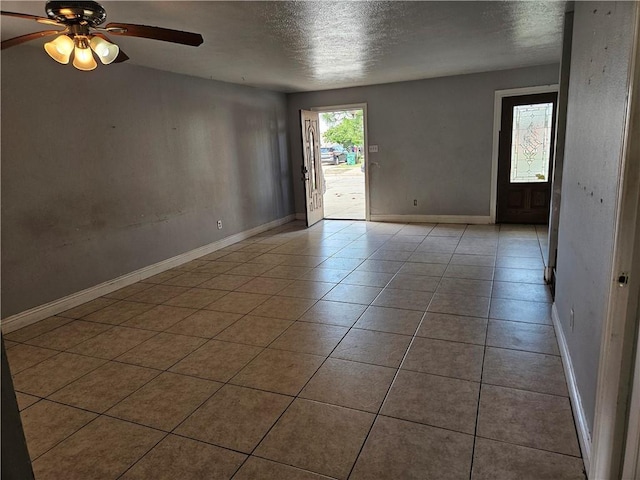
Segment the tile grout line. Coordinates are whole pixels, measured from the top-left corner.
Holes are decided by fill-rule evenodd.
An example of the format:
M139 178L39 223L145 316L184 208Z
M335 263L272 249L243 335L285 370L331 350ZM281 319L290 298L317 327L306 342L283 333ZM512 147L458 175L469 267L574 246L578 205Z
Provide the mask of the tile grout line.
M475 456L475 449L477 438L486 438L484 437L478 437L478 432L477 432L480 413L480 398L482 394L482 385L493 385L488 383L482 382L482 379L484 375L484 368L486 357L487 348L486 335L485 337L485 342L483 358L483 363L480 388L475 430L474 437L474 444L473 448L474 454L472 457L472 468L470 474L470 479L473 468L473 460ZM547 393L537 392L530 390L514 388L515 387L502 387L505 388L509 388L522 391L529 391L533 393L552 395ZM491 440L510 445L521 445L500 440L488 439ZM559 453L539 448L535 448L536 450L547 451L553 453ZM495 297L491 296L490 306ZM563 396L553 395L563 398L566 398ZM573 456L562 454L571 458ZM507 282L510 283L519 283L517 282ZM514 322L517 323L525 323L523 322ZM488 336L488 328L486 334ZM501 239L499 236L499 243ZM495 277L493 281L495 283ZM500 346L495 348L501 348ZM527 448L533 448L532 446Z
M284 415L295 401L295 400L300 399L304 400L313 401L300 397L300 393L302 392L312 379L318 371L319 371L329 358L332 358L331 355L335 350L343 339L350 333L354 326L357 322L365 313L367 309L375 300L380 294L380 292L369 304L365 306L365 310L358 317L348 329L342 337L340 341L336 343L336 344L333 348L314 372L307 380L305 383L295 396L289 405L276 420L262 437L253 449L247 458L243 463L243 466L250 457L254 455L254 453L259 446L269 434L278 422ZM355 465L360 452L359 452L355 459L349 474L350 476L351 471ZM361 446L360 451L361 451L367 438L369 434L368 432L365 437ZM369 433L377 417L377 413L369 429ZM362 261L350 272L354 272L356 268L361 265L365 261ZM294 323L298 323L296 322L305 314L303 313ZM331 406L336 406L340 408L349 408L345 407L336 405ZM372 255L380 249L378 248L370 255ZM318 303L322 299L318 299L314 305ZM379 408L378 411L379 412L382 406L382 402ZM397 273L394 276L387 284L390 283ZM399 370L397 368L396 375ZM309 307L308 311L312 307ZM406 350L408 351L409 346ZM331 405L330 403L326 405ZM370 411L366 413L371 413ZM241 465L239 468L243 467ZM325 403L321 402L317 402L320 403Z
M478 426L480 415L480 404L482 392L487 345L487 340L489 328L489 320L491 309L491 305L493 301L493 296L490 298L487 319L487 326L484 337L485 337L483 348L482 362L478 392L475 423L474 428L472 449L471 452L471 461L469 473L469 480L472 480L474 462L475 458L475 453L478 436ZM493 294L493 289L495 278L495 265L497 262L497 250L494 265L494 274L492 278L491 293ZM498 232L498 242L497 249L499 249L500 237Z
M318 299L303 312L300 315L297 319L292 321L291 325L290 325L267 345L268 346L263 347L261 352L257 354L250 360L231 377L225 382L217 382L219 383L223 383L223 385L213 393L199 405L188 414L170 433L171 434L179 435L179 436L193 440L196 440L179 434L173 433L182 425L199 409L222 389L226 385L231 385L242 388L251 388L229 383L234 378L249 364L263 352L274 342L279 338L295 324L302 315L316 304L318 303L319 299ZM244 452L239 452L247 456L246 457L243 462L241 462L234 472L232 477L236 475L236 474L253 454L260 444L289 408L294 401L298 398L298 394L292 398L292 399L288 405L273 423L266 433L263 436L256 444L256 445L248 455ZM328 357L325 357L325 359L309 378L305 384L308 383L315 374L321 367L324 363ZM220 333L233 325L252 312L249 312L224 329ZM181 361L187 357L183 357L175 363L169 368L171 368ZM203 347L207 342L203 343L196 351ZM142 460L143 456L134 463L134 464ZM278 395L288 396L290 395L284 395L280 393L277 393ZM253 310L257 309L260 305L257 305ZM303 385L299 393L304 389ZM216 445L221 448L229 448ZM271 298L277 295L271 295L270 298ZM269 392L271 393L275 393L277 392ZM195 441L201 441L200 439ZM261 303L265 303L266 301Z
M294 402L301 397L299 397L300 394L315 375L322 367L333 352L337 347L344 337L348 334L352 327L350 327L329 353L310 376L295 396L292 396L292 400L290 402L287 406L271 425L260 439L255 445L251 451L247 456L244 461L240 464L234 473L231 478L233 478L253 455L260 445L274 428L289 409ZM322 299L318 299L315 303L304 311L297 319L293 321L291 325L286 329L264 348L263 351L267 348L279 338L290 328L296 323L298 322L301 317ZM251 360L232 377L228 380L230 381L238 375L252 360ZM293 465L289 465L293 467L300 468ZM364 314L364 310L363 312L360 316ZM318 471L313 473L319 473ZM250 388L248 387L242 387L245 388ZM328 258L332 258L331 256ZM357 322L357 318L355 323ZM271 461L273 460L267 459Z
M230 378L230 379L225 382L224 382L222 386L217 389L209 396L203 401L186 416L183 420L179 422L177 426L172 429L171 431L166 433L159 442L158 442L152 447L146 453L136 460L133 464L129 466L126 471L117 478L120 478L128 471L135 466L138 462L142 461L151 450L156 447L159 443L170 435L177 435L192 440L199 441L201 440L196 440L189 437L186 437L182 435L177 434L173 433L189 418L199 409L215 395L220 390L226 385L230 383L228 383L233 377ZM201 346L196 349L185 356L180 358L180 359L173 364L171 366L164 370L164 374L165 373L169 372L170 374L169 369L171 368L188 356L192 353L198 350L204 346L209 341L205 341ZM249 457L251 455L247 455L244 461L240 464L234 472L232 476L236 476L235 475L246 461ZM245 314L234 322L233 323L232 325L236 323L249 314ZM256 354L248 363L247 361L247 365L256 358L259 354ZM217 447L221 448L225 448L228 450L232 450L225 447L223 447L216 445ZM161 372L158 376L154 377L154 379L161 375L162 374ZM220 332L218 333L222 333L222 331L226 330L226 328ZM241 453L245 455L246 455L244 452L239 452ZM283 411L283 414L288 408ZM125 397L125 399L127 398L131 395ZM257 309L259 305L255 307ZM221 383L223 382L215 382L217 383ZM112 409L115 405L111 407ZM198 378L200 377L196 377L194 378ZM264 351L264 347L263 350L261 351ZM175 322L178 323L180 322ZM210 381L212 380L207 380ZM207 443L209 442L204 442Z
M315 375L318 371L325 363L329 358L333 358L330 356L344 338L348 333L355 329L356 330L360 328L354 326L357 324L358 319L362 317L366 311L366 309L372 306L375 301L381 294L384 289L389 287L389 285L393 280L399 274L399 270L396 272L382 289L381 292L376 295L373 300L369 302L370 303L363 306L365 306L365 310L347 330L343 336L341 338L336 344L329 354L325 356L324 360L307 381L300 391L298 393L293 399L289 405L283 412L279 418L274 422L271 428L273 428L278 421L284 414L295 400L299 398L299 393L302 392L302 391ZM383 401L380 406L377 413L375 415L374 421L371 426L369 432L365 438L361 447L360 451L356 457L356 461L355 459L354 464L352 467L352 471L356 463L367 439L375 421L380 415L380 412L389 394L389 392L394 384L400 371L402 364L403 364L414 341L417 336L417 332L418 332L428 312L427 311L429 307L429 306L433 300L433 296L435 295L435 292L434 292L423 314L421 319L418 324L416 328L409 344L397 369L393 379L384 397ZM181 361L185 358L201 348L209 341L213 339L214 339L214 337L208 338L210 337L202 337L194 336L192 337L201 338L206 338L205 342L199 347L195 350L189 353L184 357L182 357L178 360L172 365L166 369L160 371L160 373L151 379L147 383L151 382L152 381L159 376L163 372L169 372L170 367L171 368ZM269 343L266 347L262 347L263 351L267 348L268 348L279 338L283 335L292 327L294 323L296 323L300 321L305 322L304 320L300 320L300 319L304 314L304 312L299 316L294 320L293 320L291 324ZM382 250L382 246L385 244L383 242L378 248L371 253L367 258L360 262L357 266L350 270L350 274L351 273L355 272L358 267L364 262L364 261L372 259L370 257L376 253ZM483 364L481 372L481 386L482 384L482 375L484 371L484 364L487 347L486 341L488 332L488 331L489 330L485 331L485 338L483 356ZM205 400L198 406L193 410L191 414L187 416L187 418L196 411L213 396L220 390L218 389L213 393ZM250 312L246 314L239 318L220 332L217 333L222 333L222 332L236 323L246 316L251 314L251 312ZM111 330L115 329L116 326L122 326L119 324L116 325L112 324L108 324L106 325L111 325L111 328L109 328L103 332L100 333L95 336L98 336ZM206 310L204 307L201 307L188 316L183 319L180 320L175 324L179 323L197 312L197 311ZM156 330L150 330L156 332L153 336L146 340L145 341L149 340L152 338L154 338L161 333L165 333L167 329L163 330L165 331L160 332ZM316 301L315 302L305 310L305 313L307 311L319 302L322 298L318 299L313 299ZM108 362L118 362L116 359L107 359L103 364L95 368L99 368L103 365ZM87 375L88 375L94 371L92 370L91 372L87 372L86 374L82 376L77 379L75 379L71 382L69 383L72 383ZM389 236L389 240L390 239L397 235L399 231L403 230L402 229L401 227L401 229L397 231L393 234ZM458 246L464 237L464 233L458 237ZM439 276L438 287L444 278L445 278L443 273L443 275ZM254 449L254 452L257 447L264 439L269 432L267 432L263 438L258 443ZM331 256L327 258L333 258L333 255L340 252L342 250L346 248L348 248L348 246L347 246L331 255ZM451 255L451 259L450 259L448 264L446 265L451 265L451 261L453 257L455 254L455 249L454 251ZM241 250L244 246L237 249L233 250L229 253L233 253ZM90 339L95 337L91 337L91 338L86 339L79 343L78 345L90 340ZM325 325L319 322L307 322L312 324L314 323L318 325ZM242 263L244 264L251 263L251 259L250 259L243 262ZM219 274L215 274L210 280L216 277L217 276L224 274L224 272ZM85 320L82 318L78 319L73 319L73 321L77 321L79 320L86 321L91 321L89 320ZM340 230L337 231L327 236L327 238L330 237L340 231ZM276 246L271 249L264 252L262 254L266 253L278 247ZM276 291L276 294L271 294L270 297L271 298L278 296ZM520 323L525 323L529 324L530 323L536 324L538 323L532 322L517 322ZM364 233L355 238L360 238L366 234L366 231L365 233ZM190 289L194 288L197 288L197 286L193 286L191 287L183 287L186 288ZM492 289L495 281L495 278L492 278ZM189 271L184 271L184 273L193 273L193 270ZM140 460L146 456L148 452L138 459ZM403 261L402 260L403 265L407 263L409 261L407 260ZM372 331L376 331L378 330L368 329L362 329L365 330ZM380 260L376 259L376 260L381 261L395 261L393 260ZM490 306L493 299L491 295L489 302L490 300ZM336 285L340 284L344 280L343 278L340 282L336 283ZM68 352L67 350L63 350L62 352L72 353L74 352ZM195 378L201 378L195 376L185 375ZM255 277L253 278L259 278L263 275L259 275ZM275 349L278 350L290 351L291 350L279 349ZM478 419L476 415L476 417L476 430L477 428L477 421ZM86 356L92 358L96 358L89 355L84 355ZM474 449L475 447L475 433L474 435ZM426 236L425 234L425 239L429 237L428 233ZM130 349L126 351L136 348L136 346L134 346ZM312 270L318 267L310 267ZM352 243L357 240L354 239L355 240L351 241L349 242ZM516 283L527 283L525 282L515 282ZM228 382L229 381L225 382L223 386L227 384ZM247 364L254 360L252 359L247 363ZM389 308L398 308L396 307L386 307ZM432 230L436 226L432 227L430 231ZM126 327L129 328L137 328L135 327ZM330 291L326 292L327 294L332 290L328 290ZM538 353L542 354L541 352L536 352L534 353ZM209 280L206 280L202 283L204 283ZM293 283L297 280L292 280ZM131 296L135 295L135 293L134 292ZM43 335L49 332L46 332L41 335ZM304 352L296 352L299 353L306 353ZM163 438L170 434L168 433ZM216 262L217 259L212 260ZM98 416L102 415L104 414L98 414ZM111 417L109 418L118 418L116 417ZM392 332L385 332L388 333L394 333ZM358 362L361 363L367 363L365 362ZM260 306L258 306L254 308L258 308ZM58 328L64 326L63 324L62 326L56 328ZM295 349L291 351L295 352ZM82 355L84 354L76 354L78 355ZM180 425L184 422L182 422L178 425ZM188 336L193 336L191 335L185 335ZM221 341L226 341L224 340L218 340ZM358 361L353 360L357 363ZM342 407L345 408L350 408L348 407ZM465 227L465 231L466 229L468 227ZM496 268L494 264L494 269ZM268 298L265 302L269 300ZM119 362L121 363L126 363L124 362ZM116 405L119 403L117 401ZM478 407L478 412L479 410L479 405ZM109 416L105 414L108 418ZM341 258L339 257L334 257L337 258ZM264 277L267 278L271 278L269 277ZM100 322L95 322L98 323L102 323ZM145 329L140 329L143 330L147 330ZM234 342L229 342L232 343L236 343ZM250 387L245 387L245 388L249 388ZM136 423L134 422L129 422L132 423ZM419 422L414 422L417 423L421 423ZM394 250L390 250L388 251L392 251ZM509 283L513 283L513 282L509 282ZM159 304L155 304L153 305L157 305ZM106 308L108 307L104 307L102 308ZM125 322L127 321L129 320L125 320ZM24 345L28 345L30 344L26 344ZM514 349L512 350L516 350L518 349ZM257 357L253 357L254 359ZM375 365L377 364L373 364L371 365ZM232 378L230 380L234 378L232 376ZM318 403L322 403L324 402L320 402ZM184 438L188 438L190 437L186 437ZM153 449L155 446L151 448ZM227 447L223 447L221 448L225 448ZM132 466L136 464L134 462L134 464ZM170 327L167 328L171 328L171 325ZM301 235L298 236L301 237ZM228 290L227 293L229 293ZM101 309L96 310L97 311ZM324 238L326 237L321 237ZM255 243L257 242L252 242ZM289 242L284 242L287 243ZM252 257L255 258L257 257ZM374 273L376 272L371 272ZM181 275L183 274L178 274ZM436 289L437 291L437 286ZM127 298L129 297L124 297ZM291 297L294 298L296 297ZM118 300L121 301L123 300ZM86 314L89 315L91 314ZM461 342L464 343L466 342ZM39 347L42 348L44 347ZM72 348L74 347L69 347ZM550 354L545 354L548 355ZM42 360L45 361L47 360ZM33 367L28 367L31 368ZM60 387L63 388L65 387ZM259 390L261 389L256 389ZM127 398L129 397L124 397ZM52 400L47 400L50 401ZM94 413L96 412L91 412ZM391 417L394 418L396 417ZM85 427L80 427L83 428Z
M65 403L52 400L48 399L48 397L52 395L71 384L92 373L99 368L104 365L111 361L118 362L114 357L114 359L106 359L100 358L101 360L105 360L105 362L94 369L93 369L85 374L65 384L55 391L45 397L37 397L40 399L35 402L35 403L39 403L40 400L45 399L48 401L56 403L63 405L67 405ZM115 404L110 407L111 408L112 408L121 403L146 385L154 380L163 373L167 373L171 367L180 362L183 358L181 358L178 360L172 365L166 369L162 370L162 369L158 370L159 372L158 374L132 392L122 399ZM77 344L73 345L69 348L74 348L74 347L83 343L90 340L95 337L102 334L114 329L118 326L122 325L120 324L106 324L102 322L93 322L104 325L108 325L110 326L106 330L95 335L82 341ZM86 410L86 409L71 405L68 405L68 406L96 414L96 418L92 420L92 421L100 417L101 416L105 416L110 418L114 418L122 421L124 420L118 417L114 417L109 415L108 416L106 412L93 412L90 410ZM61 325L60 327L57 327L40 335L36 335L36 336L31 338L36 338L42 335L44 335L60 328L65 325ZM210 398L216 393L219 389L210 396L202 402L202 404L197 407L194 411L194 412L204 404ZM77 319L72 319L68 324L73 322L74 321L85 321L90 322L90 320L84 320L84 317L81 317ZM50 358L52 358L59 355L61 353L74 353L72 352L68 352L68 349L66 350L61 350L63 351L57 350L55 350L59 353ZM159 335L159 334L164 332L164 329L163 331L159 331L151 330L157 333L148 339L146 340L149 340ZM98 309L93 312L88 313L87 316L100 310L107 308L109 305L106 306ZM196 313L196 311L203 310L203 308L198 309L191 314L184 318L186 319L187 318L192 315ZM79 355L84 356L90 358L99 358L97 357L93 357L89 355L80 354L76 354ZM199 350L203 345L207 343L208 342L204 342L200 347L193 351ZM118 303L118 301L121 301L125 299L119 299L121 300L116 299L116 301L112 304ZM128 298L136 294L135 292L130 295L124 298ZM61 443L64 439L68 438L68 436L55 444ZM240 319L249 314L246 314L242 317L235 321L238 322ZM138 345L132 347L127 351L134 349ZM123 352L120 356L119 354L117 358L127 352L125 352ZM185 320L184 319L180 319L176 324L183 320ZM142 313L135 316L138 316L144 314L145 312ZM128 364L126 362L119 362L120 363ZM142 424L141 424L139 424L147 427L149 426ZM40 456L45 454L45 450ZM121 323L123 323L129 320L130 319L128 319ZM72 435L77 432L77 431L70 434ZM84 426L79 429L77 430L79 430L85 427ZM173 298L176 296L181 295L179 294L171 298ZM271 295L271 297L275 296L276 295ZM296 322L294 321L291 326ZM187 356L191 353L193 353L194 352L190 352ZM138 423L136 422L129 422L132 423ZM178 426L183 423L182 421ZM154 305L158 305L156 302ZM51 447L48 451L54 447ZM291 327L288 327L285 331L289 328ZM128 421L129 420L125 420L123 421ZM146 302L142 302L140 303L144 303ZM134 328L136 327L132 327L130 328ZM30 344L26 344L24 345L28 345ZM40 347L38 348L42 348L44 347ZM53 350L55 349L51 349L49 350ZM198 378L200 377L196 377L194 378ZM215 278L215 275L214 277L211 278ZM171 325L170 327L167 328L171 328ZM325 361L327 357L326 356ZM151 288L153 287L148 287ZM191 287L194 288L196 287ZM136 317L131 317L134 318ZM140 342L143 343L145 342ZM43 362L38 362L41 363ZM31 368L33 367L28 367ZM153 369L156 370L158 369ZM87 422L90 423L92 422Z
M435 294L434 292L419 322L399 364L392 380L385 394L365 437L362 443L349 472L347 479L351 477L361 455L375 425L381 415L382 410L388 397L390 392L394 385L400 373L403 364L407 357L416 337L416 335L420 328ZM438 282L438 286L444 277L443 275ZM460 240L458 242L459 245Z

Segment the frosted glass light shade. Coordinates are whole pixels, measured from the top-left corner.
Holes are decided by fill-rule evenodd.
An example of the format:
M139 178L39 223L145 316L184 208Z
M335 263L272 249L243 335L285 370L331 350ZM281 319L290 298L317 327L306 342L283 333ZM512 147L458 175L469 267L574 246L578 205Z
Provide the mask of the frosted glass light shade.
M76 46L75 48L73 64L77 69L84 71L90 71L96 68L97 64L93 56L91 49L86 47L82 49L80 46Z
M113 62L117 57L119 53L119 48L118 46L107 41L100 37L96 36L91 38L90 43L91 48L97 55L100 60L103 64L109 64Z
M44 49L52 59L62 64L68 64L69 62L70 56L74 49L74 41L66 35L59 35L57 38L44 44Z

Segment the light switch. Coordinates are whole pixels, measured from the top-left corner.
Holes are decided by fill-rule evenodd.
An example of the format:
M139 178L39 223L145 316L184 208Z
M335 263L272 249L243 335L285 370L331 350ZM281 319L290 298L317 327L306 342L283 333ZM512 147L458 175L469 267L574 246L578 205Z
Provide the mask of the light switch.
M368 149L369 153L376 153L380 150L379 149L378 145L369 145Z

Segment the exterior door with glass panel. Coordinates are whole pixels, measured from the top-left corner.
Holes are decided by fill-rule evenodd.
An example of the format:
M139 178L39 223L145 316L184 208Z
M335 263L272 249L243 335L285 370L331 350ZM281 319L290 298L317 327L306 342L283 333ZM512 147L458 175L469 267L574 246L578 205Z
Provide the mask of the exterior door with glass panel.
M311 226L324 218L323 195L323 185L324 181L321 163L319 129L319 112L301 110L302 143L303 149L302 179L305 186L305 199L307 226Z
M557 92L540 94L506 97L502 101L502 106L499 155L498 162L497 223L527 223L544 224L548 222L550 205L552 172L556 116Z

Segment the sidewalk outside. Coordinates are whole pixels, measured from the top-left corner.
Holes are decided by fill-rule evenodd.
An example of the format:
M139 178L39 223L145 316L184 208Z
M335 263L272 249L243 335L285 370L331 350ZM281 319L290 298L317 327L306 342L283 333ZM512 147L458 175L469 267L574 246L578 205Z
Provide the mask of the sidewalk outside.
M348 166L344 164L339 165L322 165L326 187L324 198L324 219L344 219L365 220L365 185L364 172L361 171L361 165Z

